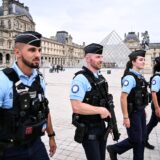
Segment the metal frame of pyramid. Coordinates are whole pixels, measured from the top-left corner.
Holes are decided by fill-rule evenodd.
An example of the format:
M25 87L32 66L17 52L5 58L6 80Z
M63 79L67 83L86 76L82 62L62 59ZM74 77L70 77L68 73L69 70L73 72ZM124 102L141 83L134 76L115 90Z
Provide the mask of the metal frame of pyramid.
M104 38L100 44L104 46L103 51L103 55L105 64L109 64L107 65L111 67L123 68L125 67L128 60L128 56L131 52L131 51L126 45L120 37L115 31L113 31L105 38Z

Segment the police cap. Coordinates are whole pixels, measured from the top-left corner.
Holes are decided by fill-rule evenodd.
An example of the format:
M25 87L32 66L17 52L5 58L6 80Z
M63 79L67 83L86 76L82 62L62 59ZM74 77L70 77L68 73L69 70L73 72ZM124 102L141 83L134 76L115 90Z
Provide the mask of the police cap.
M31 45L36 47L40 47L41 45L41 39L42 35L40 33L33 31L25 31L27 32L23 32L18 35L17 36L15 40L15 43L19 43L17 42L22 43L23 43Z
M156 63L159 64L160 64L160 57L156 57L155 60Z
M130 59L133 59L137 57L138 56L146 57L145 56L146 51L144 50L135 50L137 51L133 51L129 56Z
M85 55L89 53L96 54L102 54L103 48L103 46L99 44L93 43L92 43L88 45L84 48L85 54Z

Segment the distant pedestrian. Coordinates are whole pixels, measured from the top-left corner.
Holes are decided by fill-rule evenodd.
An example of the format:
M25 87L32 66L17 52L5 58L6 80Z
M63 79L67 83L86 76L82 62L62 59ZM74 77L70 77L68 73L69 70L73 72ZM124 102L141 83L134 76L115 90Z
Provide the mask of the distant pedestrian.
M56 68L56 72L59 73L59 69L60 67L57 63Z

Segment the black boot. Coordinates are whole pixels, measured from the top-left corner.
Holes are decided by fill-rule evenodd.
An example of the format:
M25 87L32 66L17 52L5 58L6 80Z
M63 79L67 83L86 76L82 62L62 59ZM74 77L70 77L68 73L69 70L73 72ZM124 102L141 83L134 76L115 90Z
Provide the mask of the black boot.
M108 153L109 152L110 159L113 160L118 160L117 157L117 153L113 150L112 145L108 145L107 148Z
M149 144L148 140L145 145L145 147L151 150L154 150L155 147L153 145Z

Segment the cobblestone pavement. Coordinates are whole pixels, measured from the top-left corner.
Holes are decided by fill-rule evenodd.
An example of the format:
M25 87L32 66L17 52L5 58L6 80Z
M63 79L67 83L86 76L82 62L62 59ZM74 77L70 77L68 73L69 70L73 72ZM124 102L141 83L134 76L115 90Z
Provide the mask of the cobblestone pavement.
M45 80L47 85L46 89L47 91L47 95L49 100L49 104L51 112L54 128L56 132L56 136L57 148L56 154L50 160L86 160L85 156L82 146L77 143L73 141L75 127L71 125L71 119L72 111L69 99L70 83L72 79L74 74L78 69L66 69L65 71L57 73L49 73L49 69L40 69L44 75ZM120 85L120 80L124 70L118 69L112 69L111 74L107 74L107 70L102 68L102 73L106 78L110 87L108 91L114 95L115 110L118 123L118 127L121 133L120 141L127 137L126 130L122 124L122 116L120 104L120 94L121 90ZM152 132L150 136L150 140L149 140L151 144L155 145L155 150L151 150L145 149L145 160L159 160L160 154L160 135L160 128L159 124ZM132 150L130 150L122 155L118 155L118 160L132 160ZM146 108L147 118L147 123L151 114L150 105ZM44 135L43 140L46 144L47 150L49 150L48 141L48 137ZM115 143L110 135L107 144L111 144ZM145 75L146 79L149 79L150 74ZM106 160L109 160L108 154L106 151Z

